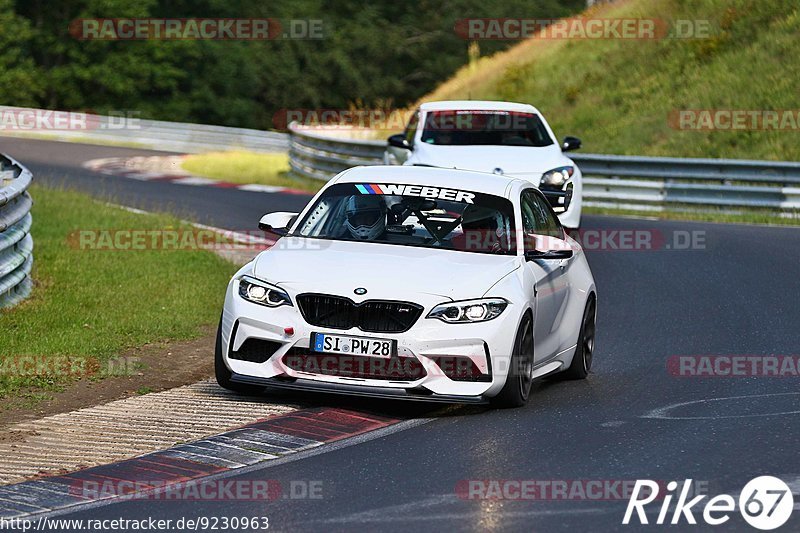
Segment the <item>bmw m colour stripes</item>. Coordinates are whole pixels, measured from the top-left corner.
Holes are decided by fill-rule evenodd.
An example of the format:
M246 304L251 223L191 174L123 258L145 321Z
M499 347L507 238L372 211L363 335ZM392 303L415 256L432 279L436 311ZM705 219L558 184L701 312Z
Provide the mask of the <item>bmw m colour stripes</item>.
M452 189L428 186L400 184L354 184L357 190L362 194L375 194L409 196L414 196L433 199L437 198L450 201L474 203L475 195L474 193Z

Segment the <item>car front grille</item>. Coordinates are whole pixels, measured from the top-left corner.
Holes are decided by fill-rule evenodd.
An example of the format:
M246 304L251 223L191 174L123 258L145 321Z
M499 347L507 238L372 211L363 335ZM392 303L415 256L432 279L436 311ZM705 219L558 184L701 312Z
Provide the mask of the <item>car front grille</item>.
M397 301L369 300L357 304L348 298L338 296L318 294L302 294L297 297L297 302L303 318L311 325L336 329L347 329L356 327L366 332L381 333L400 333L409 330L422 314L423 307L413 303Z

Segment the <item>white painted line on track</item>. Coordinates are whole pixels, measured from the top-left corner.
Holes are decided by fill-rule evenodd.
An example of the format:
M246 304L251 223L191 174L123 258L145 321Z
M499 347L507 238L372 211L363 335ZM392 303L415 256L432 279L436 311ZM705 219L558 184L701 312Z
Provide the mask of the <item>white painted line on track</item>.
M788 392L786 393L776 393L710 398L676 403L652 410L645 414L640 416L640 418L679 420L702 420L763 417L770 416L782 416L787 415L800 414L800 410L748 414L728 415L702 416L671 416L667 414L673 410L684 406L707 404L713 402L721 402L731 400L758 398L790 396L799 396L800 392Z

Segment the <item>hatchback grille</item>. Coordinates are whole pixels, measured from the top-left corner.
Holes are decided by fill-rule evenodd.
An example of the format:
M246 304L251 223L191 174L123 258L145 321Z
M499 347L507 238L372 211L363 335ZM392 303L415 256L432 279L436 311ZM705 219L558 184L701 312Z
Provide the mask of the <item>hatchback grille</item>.
M356 327L366 332L383 333L400 333L409 330L422 314L423 307L413 303L396 301L368 300L358 304L345 297L317 294L302 294L297 297L297 302L303 318L310 324L317 326L338 329L347 329Z

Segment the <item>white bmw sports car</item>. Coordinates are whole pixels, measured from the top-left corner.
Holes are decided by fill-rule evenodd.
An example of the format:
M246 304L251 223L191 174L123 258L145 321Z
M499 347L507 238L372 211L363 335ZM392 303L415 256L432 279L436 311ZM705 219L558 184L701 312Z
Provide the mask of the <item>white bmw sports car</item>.
M534 379L558 373L570 378L585 378L590 370L594 346L597 297L593 277L580 245L567 235L543 194L528 181L483 173L424 167L372 166L348 169L332 179L300 213L265 214L258 226L281 236L275 244L237 272L228 286L217 339L215 363L217 380L224 388L251 393L271 387L433 401L491 403L500 407L525 405Z
M527 180L539 187L554 208L564 226L571 229L580 228L582 201L582 176L580 168L564 153L581 148L581 140L567 135L560 144L546 120L536 108L528 104L491 101L442 101L424 103L412 115L404 133L389 137L384 162L479 171L506 175Z

